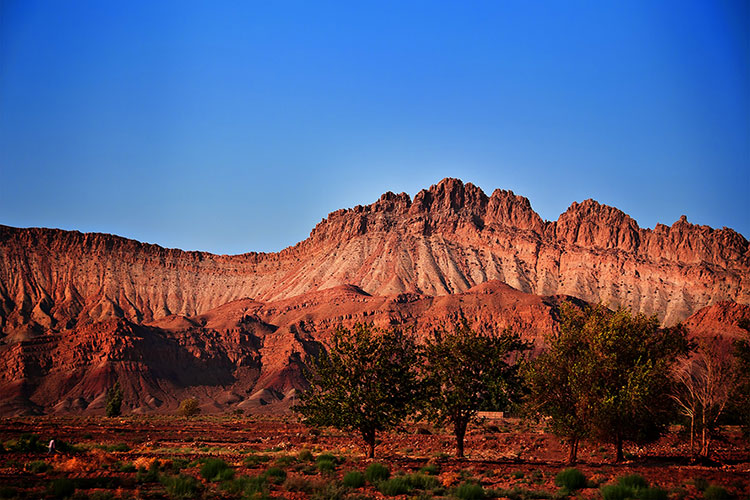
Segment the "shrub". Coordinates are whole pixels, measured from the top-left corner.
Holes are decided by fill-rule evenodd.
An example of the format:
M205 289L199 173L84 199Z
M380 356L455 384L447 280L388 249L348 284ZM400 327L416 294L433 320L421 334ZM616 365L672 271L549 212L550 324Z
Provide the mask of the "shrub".
M192 397L186 399L181 402L177 410L179 415L186 417L191 417L199 413L200 413L200 409L198 400Z
M639 500L667 500L668 496L669 496L667 491L660 488L654 487L644 488L636 491L636 495ZM721 500L719 499L711 499L714 500ZM723 500L728 500L726 499L720 499Z
M243 460L244 465L249 467L253 467L271 460L271 458L269 455L262 454L258 455L251 455L247 457Z
M313 456L310 450L306 449L302 449L298 454L298 460L302 462L309 462L313 461Z
M122 463L118 468L119 472L128 473L136 472L138 470L137 469L134 464L130 463Z
M352 488L360 488L365 485L365 477L361 472L357 471L348 471L344 476L342 481L343 485Z
M43 461L33 461L25 464L24 469L30 472L35 473L44 473L53 469L51 465Z
M288 477L282 485L285 490L292 492L297 492L310 493L316 489L316 484L309 480L304 478L296 477Z
M382 481L378 485L378 490L383 494L387 496L396 496L406 494L411 490L411 486L405 477L398 476Z
M515 471L511 473L511 477L515 479L521 479L524 477L524 473L521 471Z
M648 487L648 483L642 475L636 474L632 474L630 475L624 476L618 479L618 484L627 488L634 490L644 489Z
M316 491L312 496L312 500L343 500L347 498L347 488L336 481L332 481L327 483L321 488Z
M365 471L365 476L368 482L372 484L375 484L380 481L387 480L390 476L390 471L388 467L383 465L379 463L372 463Z
M59 478L52 481L48 486L47 492L51 496L55 498L66 498L72 496L75 491L75 487L73 481L67 478Z
M121 415L121 406L123 399L123 394L118 381L114 386L106 391L106 407L105 409L107 417L116 417Z
M282 484L285 480L288 474L284 470L279 467L271 467L265 472L265 476L268 481L274 484Z
M434 477L430 476L420 473L413 473L406 476L405 477L411 487L416 489L423 490L427 490L435 488L440 484L438 480Z
M323 453L316 458L316 463L319 463L323 461L330 461L334 463L334 464L339 463L339 460L334 454L330 453Z
M209 481L222 481L232 479L234 472L225 461L221 460L222 459L208 458L203 464L200 469L200 473L202 477Z
M604 500L625 500L632 497L633 493L632 489L631 489L620 484L609 484L601 487L600 492Z
M575 468L566 468L555 476L555 485L559 487L567 489L569 491L573 491L582 488L586 486L586 478L582 472Z
M160 463L158 460L154 460L147 471L144 467L140 467L136 476L136 481L139 483L151 483L159 481L159 469Z
M709 485L703 493L703 498L706 500L730 500L731 496L728 491L724 488L716 485Z
M265 475L258 475L260 476L248 477L246 482L244 492L248 495L257 498L266 498L268 495L268 484Z
M426 465L420 469L420 472L431 475L437 475L439 472L439 467L435 464L428 464Z
M41 452L46 450L46 448L43 444L39 442L39 436L35 434L25 433L21 435L13 448L13 451L21 452L26 453Z
M317 460L317 469L322 473L331 473L335 471L336 467L335 463L330 460Z
M201 485L197 479L191 476L181 474L176 476L170 476L162 478L162 484L164 485L169 497L175 499L187 499L194 498L200 493Z
M277 466L286 467L296 462L296 458L290 455L280 456L276 461Z
M465 482L456 488L454 495L458 498L462 500L481 500L485 498L486 494L483 488L478 484L469 482Z

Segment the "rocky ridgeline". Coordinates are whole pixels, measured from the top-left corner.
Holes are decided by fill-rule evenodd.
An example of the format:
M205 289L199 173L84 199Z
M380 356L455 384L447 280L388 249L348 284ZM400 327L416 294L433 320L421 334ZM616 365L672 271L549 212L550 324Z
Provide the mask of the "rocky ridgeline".
M371 205L333 212L314 228L307 240L275 254L252 253L230 256L167 249L114 236L45 229L19 229L0 226L0 325L5 334L24 337L31 331L62 331L76 324L121 317L139 323L175 314L195 316L233 300L249 297L265 302L350 283L375 296L408 292L435 295L455 294L492 279L502 281L521 291L541 295L563 294L656 315L666 324L676 323L704 306L722 300L750 304L750 253L747 240L734 231L690 224L684 217L669 227L659 224L653 230L639 228L636 222L621 211L590 200L574 204L554 222L543 221L532 209L527 199L499 189L487 197L477 186L454 179L446 179L411 198L406 194L387 193Z

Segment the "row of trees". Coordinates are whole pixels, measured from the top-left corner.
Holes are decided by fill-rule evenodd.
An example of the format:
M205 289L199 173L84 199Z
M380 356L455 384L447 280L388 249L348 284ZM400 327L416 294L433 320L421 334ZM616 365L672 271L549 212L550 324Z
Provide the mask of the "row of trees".
M712 422L718 421L717 410L686 399L684 388L689 377L680 374L696 372L692 368L679 371L697 358L682 326L660 330L657 318L631 314L625 310L612 311L602 306L577 307L563 304L559 332L546 338L542 352L531 360L529 346L510 330L497 335L474 331L465 320L457 322L452 330L437 331L421 345L417 345L411 336L398 329L380 330L369 325L357 325L351 330L340 328L334 333L329 350L316 359L309 373L310 387L296 407L308 425L330 426L360 433L367 446L368 457L374 456L376 433L396 427L408 417L427 418L436 424L451 426L456 440L456 456L463 456L465 431L480 409L505 410L520 402L527 413L547 418L551 430L569 443L569 462L575 462L581 439L612 443L618 461L623 460L623 441L648 442L660 436L674 417L676 407L693 416L692 437L699 427L709 441ZM749 384L737 382L731 386L747 391Z

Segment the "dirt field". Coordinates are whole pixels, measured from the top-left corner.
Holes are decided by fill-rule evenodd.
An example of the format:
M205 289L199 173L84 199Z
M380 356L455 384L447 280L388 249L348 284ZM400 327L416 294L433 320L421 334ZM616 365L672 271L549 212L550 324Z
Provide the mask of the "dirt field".
M614 465L612 446L582 445L576 467L587 477L586 487L567 492L555 484L555 476L565 468L566 451L556 437L545 433L537 426L514 420L487 421L473 428L467 438L465 459L453 459L453 436L427 425L410 425L400 432L381 434L375 460L365 460L361 441L354 436L330 429L319 431L305 427L292 419L203 416L189 419L157 416L115 418L17 418L0 420L0 437L4 450L0 455L0 498L37 498L69 496L76 498L276 498L325 500L379 498L395 496L426 499L457 496L465 500L493 497L517 500L547 498L603 498L601 487L614 483L622 476L639 473L652 486L664 490L658 498L720 500L721 493L710 485L721 485L731 497L740 500L750 498L750 448L737 429L725 429L716 444L714 463L690 463L688 446L676 432L643 449L626 447L628 461ZM408 492L402 493L373 481L359 487L345 487L341 481L349 471L364 471L373 461L386 465L394 477L403 474ZM229 471L208 479L207 459L218 458L229 464ZM482 485L480 494L455 489L466 481ZM59 450L49 455L45 446L54 437ZM413 474L427 466L420 475Z

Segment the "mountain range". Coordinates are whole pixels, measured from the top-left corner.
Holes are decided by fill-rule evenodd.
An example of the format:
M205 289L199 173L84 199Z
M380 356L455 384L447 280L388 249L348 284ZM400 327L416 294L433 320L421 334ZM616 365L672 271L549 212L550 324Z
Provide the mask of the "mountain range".
M750 250L747 239L731 229L692 225L684 216L673 224L644 229L623 211L589 200L573 204L555 221L543 221L526 198L498 188L489 197L475 185L448 178L414 195L386 193L373 204L335 211L317 225L306 240L277 253L249 253L231 256L168 249L107 234L0 226L0 414L55 412L102 412L105 389L118 380L124 388L126 407L135 412L172 411L183 397L197 396L206 411L278 411L289 406L304 383L300 369L307 358L319 352L334 327L368 321L383 327L406 325L422 336L463 316L480 328L512 328L537 343L556 328L558 306L565 301L599 303L657 316L665 327L683 322L697 334L720 333L739 335L737 320L750 315Z

